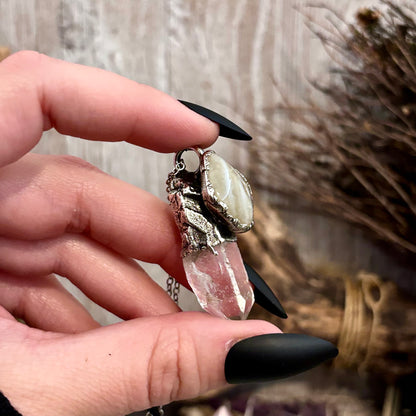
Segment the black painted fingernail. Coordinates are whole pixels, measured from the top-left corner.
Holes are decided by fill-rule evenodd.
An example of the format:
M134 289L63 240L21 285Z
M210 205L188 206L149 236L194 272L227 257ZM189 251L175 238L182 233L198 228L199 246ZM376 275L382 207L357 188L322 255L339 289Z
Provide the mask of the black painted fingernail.
M244 264L249 280L254 286L254 295L256 303L265 309L269 312L281 318L287 319L287 314L284 309L280 302L273 292L267 284L261 277L251 266L244 262Z
M322 339L301 334L281 334L267 334L253 337L237 342L228 352L225 363L225 376L228 383L235 384L251 382L264 382L276 380L291 376L308 370L329 359L336 357L338 350L333 344Z
M226 118L215 112L199 105L185 101L179 100L181 103L190 109L199 114L218 124L220 128L220 132L219 135L225 137L238 140L252 140L251 136L237 125Z

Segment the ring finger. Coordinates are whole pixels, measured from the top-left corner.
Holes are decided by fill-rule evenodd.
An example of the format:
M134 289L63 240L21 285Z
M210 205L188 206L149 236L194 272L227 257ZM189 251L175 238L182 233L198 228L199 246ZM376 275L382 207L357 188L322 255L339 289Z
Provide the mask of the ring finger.
M0 317L20 318L24 320L29 326L43 330L64 333L76 333L86 331L100 326L91 316L87 311L59 282L53 275L45 276L15 276L11 274L0 272Z
M27 277L29 270L31 276L44 276L52 273L56 273L67 278L92 300L101 306L123 319L130 319L142 316L154 316L180 311L177 306L160 286L152 280L142 268L133 260L125 257L80 234L66 234L58 238L35 241L23 241L0 237L0 256L2 260L1 269L6 272L15 276Z

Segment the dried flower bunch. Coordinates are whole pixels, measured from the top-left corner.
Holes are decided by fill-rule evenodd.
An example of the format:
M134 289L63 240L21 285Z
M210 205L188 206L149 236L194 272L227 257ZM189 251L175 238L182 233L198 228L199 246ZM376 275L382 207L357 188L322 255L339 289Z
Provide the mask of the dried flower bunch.
M357 12L355 22L351 24L344 23L344 31L334 22L329 30L309 22L310 26L330 55L336 65L334 78L325 85L314 83L312 87L324 93L326 105L309 100L303 109L286 101L282 108L293 122L299 123L302 133L285 133L276 138L267 134L268 143L263 154L258 152L258 158L270 174L267 183L256 183L259 188L282 193L312 201L315 208L321 208L337 216L365 227L386 242L391 243L409 252L416 253L416 33L415 10L409 6L382 0L383 11L364 8Z

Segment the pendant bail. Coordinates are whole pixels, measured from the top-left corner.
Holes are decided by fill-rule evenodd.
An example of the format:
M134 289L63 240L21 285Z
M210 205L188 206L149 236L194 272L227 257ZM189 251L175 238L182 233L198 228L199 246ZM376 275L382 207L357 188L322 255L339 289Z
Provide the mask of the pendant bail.
M174 161L175 167L179 166L183 166L183 169L180 170L186 169L186 165L183 159L182 158L183 153L187 152L188 151L192 151L196 153L198 157L199 162L201 163L201 158L204 153L203 149L199 147L190 147L179 151L175 154ZM196 173L198 172L200 168L199 167L192 173Z

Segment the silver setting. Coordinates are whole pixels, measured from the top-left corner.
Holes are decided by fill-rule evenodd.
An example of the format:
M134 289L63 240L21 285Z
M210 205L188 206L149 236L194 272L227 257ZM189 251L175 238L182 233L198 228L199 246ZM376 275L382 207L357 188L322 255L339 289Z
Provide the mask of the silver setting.
M216 255L215 246L227 241L236 241L236 236L224 225L218 222L218 220L207 208L202 197L201 186L201 174L199 169L194 172L190 172L186 170L186 166L181 157L184 151L191 150L197 152L200 156L203 151L197 148L189 148L175 154L175 169L168 175L167 185L168 199L173 210L175 219L182 236L182 255L184 258L188 254L208 248Z

